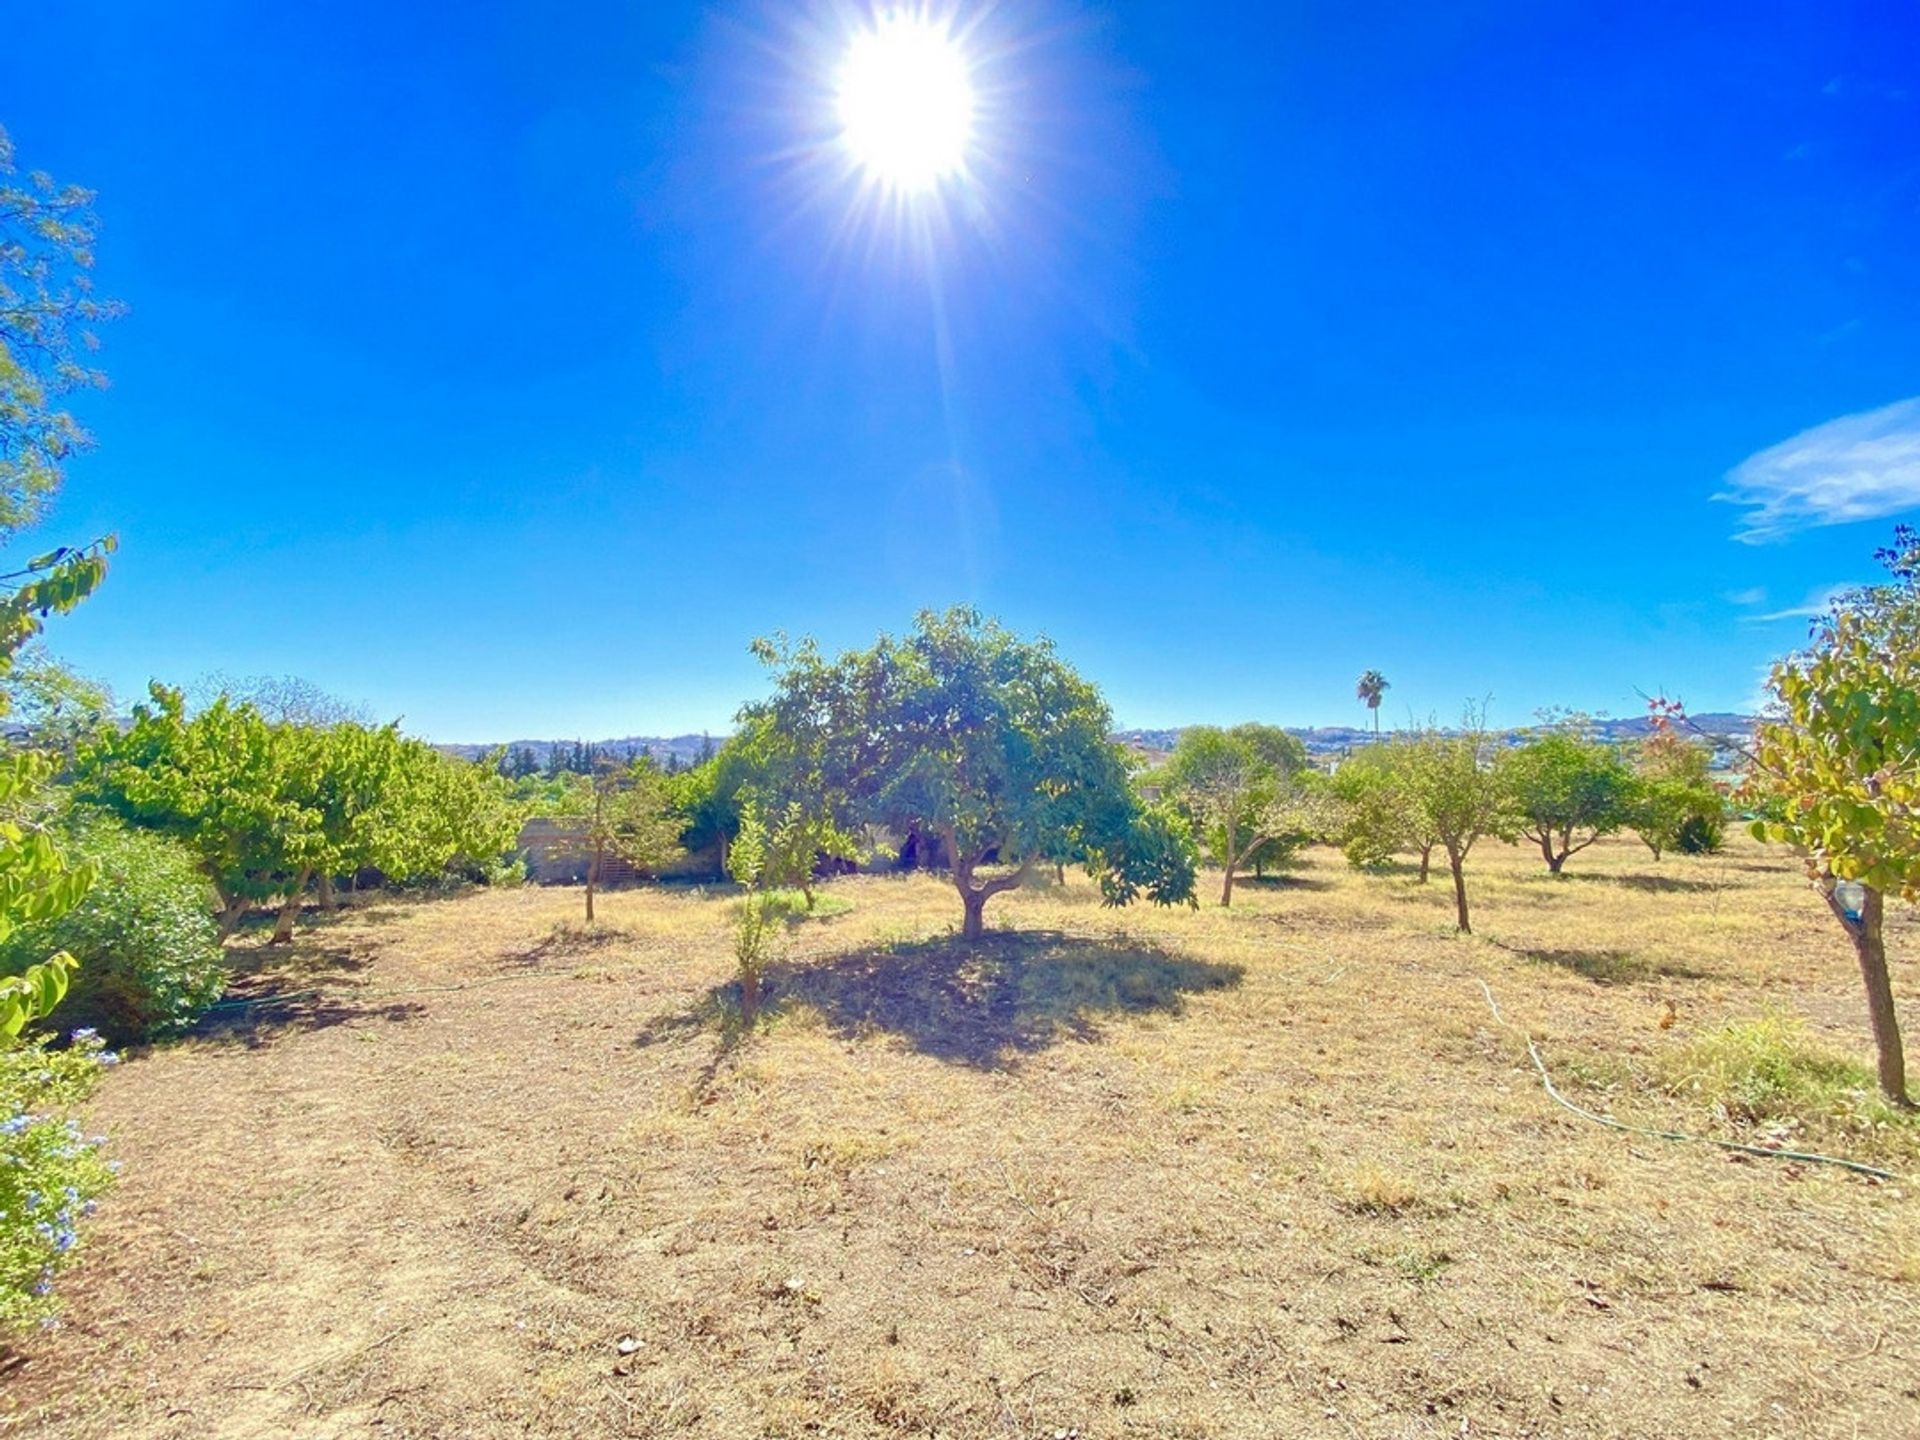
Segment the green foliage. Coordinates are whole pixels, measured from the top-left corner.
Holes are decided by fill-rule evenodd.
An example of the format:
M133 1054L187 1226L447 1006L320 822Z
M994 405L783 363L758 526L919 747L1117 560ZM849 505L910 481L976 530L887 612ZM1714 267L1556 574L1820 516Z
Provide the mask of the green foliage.
M218 997L225 984L226 970L216 928L208 913L208 885L186 850L162 836L129 830L106 816L78 817L62 847L85 864L95 879L77 906L55 919L25 924L0 943L0 973L29 973L34 960L56 950L72 955L81 963L62 1014L63 1025L93 1027L117 1043L153 1039L185 1029Z
M1409 740L1367 745L1343 760L1331 779L1331 791L1340 808L1341 822L1337 838L1350 864L1357 868L1381 867L1397 853L1414 851L1426 854L1439 842L1414 800L1411 785L1411 769L1416 752Z
M111 724L115 706L110 691L48 655L44 649L35 645L16 658L11 669L0 675L0 714L4 714L21 747L70 759L80 746Z
M17 653L40 633L48 616L69 613L98 587L106 573L109 555L117 548L117 541L110 535L80 550L62 547L30 559L22 570L0 577L0 677L11 672ZM0 515L5 513L6 498L0 493Z
M48 1017L68 992L77 963L69 953L56 952L44 960L28 965L17 974L0 978L0 1044L17 1040L28 1025Z
M248 901L274 896L298 896L312 876L350 874L368 866L395 880L433 873L457 862L490 867L511 847L517 823L504 780L481 767L462 764L388 726L374 730L351 722L320 727L270 721L252 704L219 699L189 716L181 692L155 685L151 704L136 707L132 725L83 749L76 762L76 792L134 825L170 836L187 846L217 890L228 925Z
M1634 780L1626 805L1625 822L1658 858L1669 849L1688 854L1717 853L1724 840L1726 801L1710 777L1711 754L1707 746L1682 734L1675 723L1685 718L1677 703L1658 698L1649 704L1652 728L1631 756Z
M1366 705L1373 717L1375 732L1378 733L1379 723L1378 712L1386 690L1390 688L1390 683L1378 669L1369 669L1361 675L1356 683L1356 698Z
M1105 904L1128 905L1144 894L1157 904L1175 904L1184 893L1190 901L1199 851L1186 818L1166 805L1142 806L1127 828L1102 845L1087 849L1086 866L1100 889Z
M1498 766L1519 832L1536 842L1553 874L1560 874L1567 858L1621 828L1630 817L1634 776L1611 746L1582 736L1574 726L1565 724L1500 755Z
M1816 1042L1798 1017L1775 1013L1726 1023L1698 1035L1661 1056L1658 1069L1669 1091L1698 1096L1738 1124L1817 1117L1890 1119L1888 1109L1872 1097L1873 1076L1864 1067Z
M795 646L760 641L755 651L776 670L774 695L741 714L756 751L756 784L771 813L798 802L818 824L816 835L855 838L872 826L892 834L940 838L963 899L968 937L978 935L985 900L1022 882L1028 864L1099 853L1112 880L1109 899L1142 894L1162 904L1191 898L1192 870L1182 870L1130 786L1122 751L1108 738L1112 716L1096 690L1059 659L1048 641L1023 641L973 610L961 606L942 614L922 613L911 634L828 660L811 641ZM1017 869L976 880L978 870L996 859Z
M754 778L757 735L745 733L731 738L694 766L669 776L669 793L673 806L684 822L680 843L692 852L714 849L725 860L725 852L742 825L741 791Z
M37 815L51 763L44 757L26 751L0 755L0 945L10 944L21 928L56 921L81 901L94 877L86 867L69 865L43 819ZM16 974L0 983L0 1049L12 1041L29 1023L47 1016L67 991L74 958L58 951L31 951L23 940Z
M1405 786L1403 794L1409 810L1409 828L1416 833L1431 834L1447 856L1455 890L1457 929L1465 934L1471 930L1464 866L1471 849L1484 834L1506 839L1515 832L1516 822L1506 781L1496 761L1493 743L1477 710L1469 708L1461 731L1449 735L1430 730L1404 743Z
M639 869L654 869L680 854L679 837L683 824L673 806L667 780L648 759L638 759L623 767L604 762L590 775L564 773L559 776L563 799L555 813L576 822L591 853L585 897L586 920L594 920L594 897L606 855L617 854Z
M83 1139L76 1123L59 1112L90 1094L103 1066L114 1061L97 1036L80 1031L64 1050L48 1050L41 1041L0 1046L0 1330L50 1321L54 1313L53 1285L58 1272L76 1256L80 1223L112 1182L112 1166L97 1153L98 1142Z
M1770 681L1778 711L1756 734L1746 795L1762 816L1753 823L1759 838L1795 846L1806 857L1808 872L1857 950L1878 1052L1881 1089L1893 1103L1907 1107L1903 1051L1883 938L1884 895L1920 900L1920 536L1902 526L1893 549L1881 553L1892 579L1843 598L1817 625L1809 649L1775 665ZM1839 886L1844 880L1864 887L1857 905L1843 901Z
M560 778L565 798L556 813L584 824L589 845L621 855L637 868L650 869L665 863L681 853L678 840L681 825L668 793L665 777L650 761L640 760L625 766L606 764L589 776L566 771Z
M59 483L65 461L89 441L73 414L58 407L58 397L75 389L103 387L105 378L85 360L96 343L90 327L119 313L119 306L94 297L89 276L95 227L91 193L78 187L59 185L42 172L31 172L25 184L16 183L11 139L0 129L0 540L37 521Z
M1910 578L1857 593L1822 622L1809 649L1775 665L1770 681L1780 712L1756 734L1748 798L1775 802L1768 817L1753 826L1760 839L1793 845L1808 855L1815 875L1860 881L1884 893L1920 900L1920 596Z
M1184 730L1158 780L1224 874L1221 903L1229 905L1236 873L1254 862L1280 864L1312 837L1312 822L1306 807L1305 750L1299 741L1276 727L1247 723L1230 729L1199 725Z

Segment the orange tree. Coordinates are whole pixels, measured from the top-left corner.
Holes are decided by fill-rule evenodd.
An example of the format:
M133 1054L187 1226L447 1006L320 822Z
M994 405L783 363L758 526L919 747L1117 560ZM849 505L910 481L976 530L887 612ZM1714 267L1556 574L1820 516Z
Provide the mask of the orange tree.
M986 901L1025 882L1035 865L1083 855L1109 904L1125 904L1143 894L1157 903L1191 902L1195 877L1193 843L1177 816L1143 805L1130 785L1122 749L1110 738L1112 716L1098 690L1059 658L1048 640L1023 640L969 607L921 613L911 634L829 660L811 641L792 647L762 641L755 649L776 671L774 695L742 712L743 727L766 727L764 790L784 802L801 802L819 819L813 834L857 836L870 826L939 843L963 905L963 937L980 938Z
M1883 929L1886 898L1920 899L1920 582L1920 536L1902 526L1893 549L1881 552L1892 579L1844 597L1816 625L1808 648L1777 663L1769 680L1778 710L1757 732L1746 798L1760 813L1752 828L1761 839L1793 845L1805 856L1809 877L1852 942L1865 988L1882 1092L1896 1105L1911 1109Z

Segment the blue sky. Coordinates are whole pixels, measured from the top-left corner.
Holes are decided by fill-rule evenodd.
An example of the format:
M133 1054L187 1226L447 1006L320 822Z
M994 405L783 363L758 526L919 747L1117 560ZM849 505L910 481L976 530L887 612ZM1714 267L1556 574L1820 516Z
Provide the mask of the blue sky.
M123 548L107 587L54 633L56 650L125 693L210 672L299 674L440 740L721 730L762 681L746 642L776 628L850 645L958 599L1055 638L1131 723L1357 721L1356 672L1385 670L1390 721L1488 695L1505 723L1552 704L1627 713L1662 688L1703 711L1748 703L1762 665L1801 636L1809 597L1871 573L1871 551L1920 499L1920 27L1909 4L1072 5L1044 0L942 10L966 36L982 111L968 178L911 207L876 206L834 154L832 76L862 10L852 4L580 5L308 5L70 1L15 10L0 26L0 113L23 162L99 190L99 285L130 304L101 353L113 388L83 403L99 447L75 463L50 533L120 532Z

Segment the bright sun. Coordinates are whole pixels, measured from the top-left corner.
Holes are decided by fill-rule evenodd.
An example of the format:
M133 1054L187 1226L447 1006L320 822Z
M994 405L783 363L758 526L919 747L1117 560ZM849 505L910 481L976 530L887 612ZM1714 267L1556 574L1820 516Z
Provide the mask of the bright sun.
M925 19L889 13L853 39L838 76L836 94L841 140L855 162L874 180L899 191L924 192L963 169L975 119L975 101L965 55L945 28Z

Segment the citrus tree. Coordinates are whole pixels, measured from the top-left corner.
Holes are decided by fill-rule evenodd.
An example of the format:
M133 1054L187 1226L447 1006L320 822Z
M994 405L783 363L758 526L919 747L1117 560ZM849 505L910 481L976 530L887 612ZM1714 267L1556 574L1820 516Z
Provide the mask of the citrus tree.
M1888 895L1911 902L1920 897L1920 583L1920 537L1902 527L1893 550L1882 552L1892 580L1842 598L1816 625L1808 648L1776 664L1769 681L1778 709L1757 731L1745 797L1762 811L1752 828L1761 839L1795 846L1805 857L1808 875L1852 944L1864 985L1881 1089L1893 1104L1912 1109L1885 945L1884 914Z
M1433 834L1447 857L1455 892L1457 930L1462 933L1472 933L1464 865L1475 843L1486 834L1504 839L1514 833L1515 823L1505 779L1495 759L1494 745L1478 713L1471 710L1461 731L1453 733L1428 732L1408 743L1404 796L1410 829Z
M1195 833L1223 872L1221 906L1230 906L1237 873L1258 858L1279 859L1307 838L1304 776L1306 752L1298 740L1275 727L1247 723L1230 729L1198 725L1183 730L1168 762L1158 777L1167 794L1191 820Z
M873 825L893 834L938 837L962 904L964 938L980 937L987 901L1026 882L1036 865L1070 855L1084 855L1109 904L1124 904L1143 894L1157 903L1191 902L1194 877L1192 846L1177 818L1145 806L1131 788L1122 749L1110 739L1111 713L1096 689L1059 658L1048 640L1023 640L967 606L921 613L911 634L828 659L813 643L758 642L756 650L776 671L773 696L742 711L743 726L766 726L783 797L804 801L822 825L818 833L857 836Z
M1350 864L1360 869L1384 865L1395 853L1410 852L1419 854L1418 883L1429 881L1432 855L1440 840L1424 811L1415 803L1410 781L1417 740L1404 738L1366 747L1343 759L1331 778L1331 792L1340 809L1339 842Z
M1560 875L1568 858L1627 823L1635 777L1612 747L1580 734L1576 721L1537 735L1498 758L1517 831L1538 846L1551 874Z

